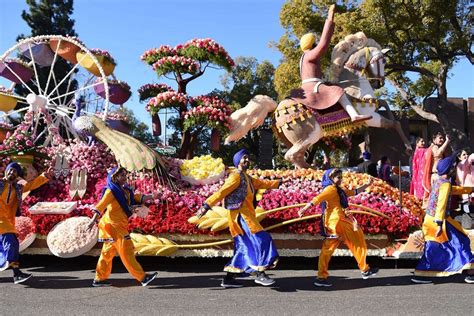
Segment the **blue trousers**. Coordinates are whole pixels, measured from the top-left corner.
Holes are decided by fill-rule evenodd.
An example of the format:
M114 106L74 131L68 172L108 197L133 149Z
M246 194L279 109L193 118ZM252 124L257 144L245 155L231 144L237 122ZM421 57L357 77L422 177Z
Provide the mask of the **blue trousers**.
M7 260L11 264L9 265L18 267L19 259L19 243L16 234L12 233L6 233L4 234L0 234L0 267L4 265Z

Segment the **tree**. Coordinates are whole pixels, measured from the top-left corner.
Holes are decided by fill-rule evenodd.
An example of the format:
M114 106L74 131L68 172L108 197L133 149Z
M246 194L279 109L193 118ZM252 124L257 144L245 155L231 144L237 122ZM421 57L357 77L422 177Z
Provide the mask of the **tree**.
M178 87L177 91L170 89L160 88L159 84L146 85L139 90L141 100L148 100L147 109L155 116L161 108L173 108L179 112L178 128L181 133L181 144L177 155L181 158L192 158L199 143L199 135L207 128L211 128L223 134L228 130L228 117L230 113L230 108L218 98L202 96L190 98L186 93L188 83L202 76L208 67L212 68L216 67L230 71L235 64L222 46L210 39L194 39L182 44L172 47L163 45L145 52L140 58L153 67L159 78L163 76L176 82Z
M74 20L70 18L73 12L73 0L26 0L29 7L29 12L23 10L21 15L31 29L31 35L20 34L16 40L20 40L30 36L49 35L78 36L74 29ZM59 57L54 67L54 74L56 78L63 78L72 68L71 64ZM50 71L50 67L42 67L38 69L39 82L45 85ZM15 87L16 94L23 95L28 94L28 90L20 84ZM68 82L64 82L58 90L59 94L64 94L67 90ZM70 89L75 88L78 83L74 80L70 85ZM37 92L37 86L32 86L31 88ZM50 85L49 89L52 90L54 86Z
M335 44L346 35L362 30L367 36L372 38L384 47L392 48L385 68L387 77L396 89L395 93L391 94L391 100L404 109L409 108L426 119L438 121L445 132L452 132L456 137L453 146L466 145L467 137L463 131L454 126L447 120L446 113L448 109L446 83L450 69L461 58L467 58L472 64L474 60L471 47L470 31L472 27L468 9L468 1L464 0L455 1L417 0L398 1L382 0L366 0L359 4L347 2L337 8L340 13L336 15L336 28L332 43ZM276 71L275 84L280 97L300 83L297 75L298 39L303 33L321 29L328 1L292 0L286 3L280 13L281 24L287 30L276 46L284 55L283 62ZM434 109L425 109L423 100L435 93L439 102Z
M25 0L29 7L29 14L27 11L23 10L21 15L31 29L31 36L48 35L78 36L74 30L74 20L70 18L73 12L73 0L41 0L38 2L35 0ZM27 37L20 34L20 38Z
M128 120L128 124L130 125L130 135L135 138L145 143L151 143L155 142L155 137L150 133L148 125L138 120L135 116L132 110L125 107L122 107L120 111L126 116Z

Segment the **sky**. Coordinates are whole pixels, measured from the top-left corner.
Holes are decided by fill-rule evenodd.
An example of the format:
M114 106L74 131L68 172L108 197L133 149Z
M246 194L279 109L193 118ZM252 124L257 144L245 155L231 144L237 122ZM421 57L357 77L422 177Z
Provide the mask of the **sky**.
M158 78L150 67L139 59L140 55L148 49L162 45L174 46L193 38L212 38L224 47L232 58L239 56L253 56L259 61L268 60L277 67L282 56L279 51L269 45L273 41L277 41L284 32L279 20L279 12L285 0L160 0L75 0L73 18L75 22L75 31L88 48L99 48L109 51L118 63L114 73L119 80L126 81L132 88L132 97L125 105L132 110L139 119L151 126L151 119L145 109L145 104L139 103L138 88L147 83L157 83L164 82L176 88L171 82ZM0 55L14 45L16 37L21 33L30 34L30 29L21 17L22 10L29 9L24 0L0 0ZM449 97L474 97L474 77L473 68L467 60L463 60L453 68L447 87ZM208 69L205 74L188 85L188 94L193 95L206 94L215 89L223 89L219 79L226 71ZM7 85L1 80L0 84Z

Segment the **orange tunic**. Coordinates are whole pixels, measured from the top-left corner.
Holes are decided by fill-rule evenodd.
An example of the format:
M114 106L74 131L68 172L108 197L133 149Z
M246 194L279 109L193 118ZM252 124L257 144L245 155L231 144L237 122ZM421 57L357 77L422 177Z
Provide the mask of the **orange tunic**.
M0 234L11 233L17 233L15 226L15 218L16 212L18 208L18 200L16 190L14 185L11 186L10 197L8 200L9 188L6 182L4 189L0 196ZM42 174L37 177L33 180L27 183L23 187L23 192L27 192L35 189L48 182L49 180Z
M247 193L243 202L240 208L235 210L230 210L228 215L229 223L229 229L232 236L243 235L243 231L238 222L238 217L240 214L253 234L263 230L263 228L257 220L255 210L253 203L254 195L258 189L271 189L278 188L280 181L278 180L263 180L251 177L244 172L244 175L247 181ZM240 176L239 172L232 172L228 177L220 190L216 192L207 199L206 203L211 207L215 205L239 187L240 183ZM251 180L255 191L253 193L249 184L249 180Z
M323 223L328 235L336 235L336 227L339 221L344 220L353 223L346 215L341 205L339 195L337 189L335 185L331 185L323 189L323 190L320 194L313 198L311 202L316 205L326 201L326 206L325 215L323 219L325 223ZM344 190L347 196L351 196L355 194L353 190Z
M128 216L115 198L111 190L107 189L101 200L97 203L96 208L102 216L99 223L99 239L104 240L115 240L123 238L129 234L127 226L128 226ZM142 194L135 194L134 199L136 203L142 203ZM128 203L130 206L130 197L128 192L124 191Z

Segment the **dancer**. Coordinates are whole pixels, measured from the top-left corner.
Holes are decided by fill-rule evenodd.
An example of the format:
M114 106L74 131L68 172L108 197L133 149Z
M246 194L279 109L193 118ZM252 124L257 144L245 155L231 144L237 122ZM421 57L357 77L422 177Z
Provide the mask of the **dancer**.
M425 161L425 155L427 150L428 150L425 146L425 142L423 138L419 137L416 141L416 147L415 151L413 155L411 173L410 193L419 199L422 199L424 194L423 183L423 176Z
M18 183L18 178L23 176L23 171L20 165L16 162L12 162L7 165L5 172L4 177L0 182L0 271L6 270L8 267L12 267L13 273L13 283L18 284L24 282L30 278L33 274L24 273L19 269L20 265L19 260L19 244L15 227L15 217L20 216L21 214L22 193L33 190L48 182L53 176L53 171L50 169L30 182L23 185Z
M370 184L366 184L354 190L345 190L340 187L342 180L342 171L339 169L329 169L324 173L322 181L323 191L298 212L301 218L305 211L314 205L321 203L322 208L321 229L321 234L325 237L319 258L317 279L314 284L320 287L329 287L333 285L327 281L329 274L328 270L329 262L333 253L338 247L341 241L344 241L357 261L363 280L375 275L379 268L370 268L366 261L367 248L363 232L358 226L356 220L352 217L347 215L344 210L348 205L347 196L355 195L365 190Z
M469 274L464 280L468 283L474 283L474 257L471 252L470 243L470 239L459 223L450 216L450 195L456 195L467 194L473 192L473 187L460 187L451 185L451 181L455 174L455 157L451 156L440 160L437 164L437 172L439 177L434 183L429 198L422 229L425 241L423 255L415 269L415 276L411 281L415 283L430 283L433 281L428 277L443 277L459 273L467 269Z
M347 112L353 122L367 120L372 118L372 116L360 115L353 106L341 87L333 85L326 85L321 78L322 77L321 64L320 60L327 50L329 46L335 25L333 21L335 5L330 5L328 14L319 43L316 46L316 36L312 33L308 33L303 36L300 41L300 46L304 53L301 57L300 62L300 73L302 84L301 88L304 92L304 96L298 95L295 90L292 95L296 100L300 99L302 103L312 108L320 110L328 108L339 102Z
M270 234L264 231L262 227L256 218L254 200L257 189L272 189L276 188L280 185L281 181L277 180L263 180L251 177L246 172L249 166L249 154L247 150L243 149L237 152L232 159L237 171L231 173L220 190L210 196L196 214L199 217L220 201L224 199L225 208L229 210L229 230L234 239L234 253L233 257L225 267L224 270L227 274L222 281L221 286L227 288L244 286L234 278L239 274L244 272L251 273L256 271L256 277L255 282L264 286L271 286L275 281L266 275L265 271L276 266L278 259L278 254Z
M128 219L133 213L133 208L147 201L156 197L153 195L148 195L134 194L127 184L127 172L124 168L121 167L112 169L108 174L102 197L95 208L95 213L88 227L91 228L97 223L99 216L103 215L98 224L99 228L99 241L104 243L96 269L96 273L92 285L94 287L102 287L111 285L107 280L110 275L112 268L112 261L117 252L118 252L123 264L131 275L145 287L156 278L157 273L149 274L145 274L141 266L137 261L134 254L134 247L127 228L128 224Z

